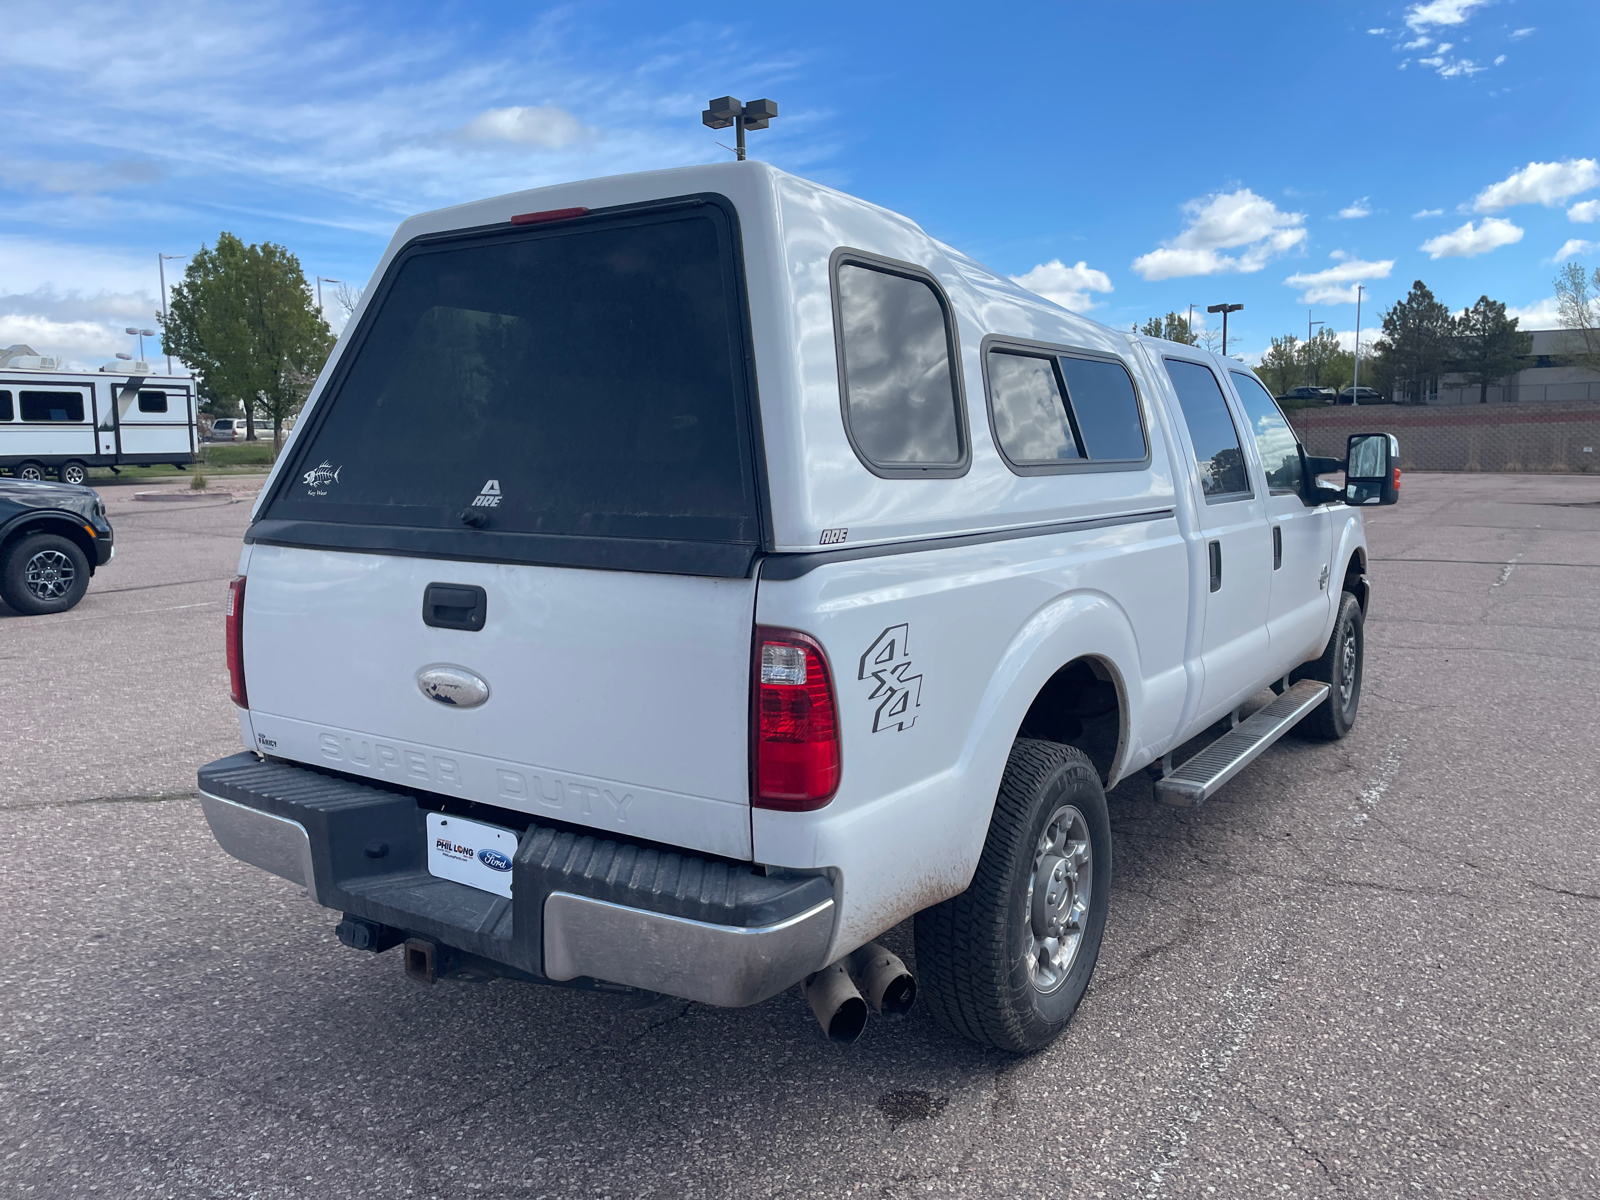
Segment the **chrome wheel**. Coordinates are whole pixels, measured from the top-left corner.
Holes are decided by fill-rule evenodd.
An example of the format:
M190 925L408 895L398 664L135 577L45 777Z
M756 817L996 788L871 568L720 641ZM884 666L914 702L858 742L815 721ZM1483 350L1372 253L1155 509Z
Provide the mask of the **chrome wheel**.
M62 482L79 485L85 484L87 477L87 471L82 464L74 462L67 464L61 468L60 473Z
M30 462L22 465L16 470L16 474L19 479L31 481L44 481L44 470L39 464Z
M1074 963L1087 925L1093 882L1093 857L1087 822L1078 808L1064 804L1053 813L1036 846L1028 889L1026 953L1032 985L1040 993L1050 993L1063 985Z
M54 601L66 596L71 589L76 578L76 570L70 558L59 550L46 549L40 551L27 560L23 573L24 584L34 596L43 601Z
M1354 692L1358 668L1358 650L1356 630L1353 626L1346 626L1340 650L1340 672L1339 693L1341 706L1345 711L1349 710Z

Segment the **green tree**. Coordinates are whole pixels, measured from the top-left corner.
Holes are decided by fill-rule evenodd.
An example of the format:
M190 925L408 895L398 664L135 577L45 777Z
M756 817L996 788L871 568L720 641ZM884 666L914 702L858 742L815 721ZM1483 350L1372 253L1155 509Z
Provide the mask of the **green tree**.
M1507 316L1505 303L1490 300L1485 294L1454 321L1456 368L1480 389L1480 403L1487 403L1487 390L1490 385L1506 378L1519 368L1522 359L1531 354L1532 336L1518 331L1518 320Z
M1299 359L1304 376L1314 386L1340 386L1333 383L1335 361L1341 353L1336 333L1325 327L1317 330L1314 336L1301 344Z
M1300 382L1303 368L1300 359L1300 341L1293 333L1280 338L1272 337L1270 349L1263 355L1259 371L1277 395L1281 395Z
M1175 312L1169 312L1162 318L1153 317L1145 321L1143 325L1135 327L1135 331L1146 336L1163 339L1189 345L1196 344L1196 339L1191 332L1187 320Z
M1586 277L1582 267L1574 262L1567 262L1554 281L1562 328L1569 331L1562 340L1562 360L1600 372L1600 268L1595 268L1592 280Z
M1451 352L1453 322L1449 311L1421 281L1417 279L1406 297L1382 314L1382 337L1374 364L1375 376L1383 380L1396 401L1422 403L1427 395L1437 389L1437 381Z
M173 288L163 332L165 345L199 374L202 387L221 401L241 403L247 421L247 440L256 439L255 421L258 411L272 420L275 447L281 443L283 421L298 409L336 340L318 312L297 257L273 242L247 246L233 234L222 232L214 250L203 246L191 259L182 281Z

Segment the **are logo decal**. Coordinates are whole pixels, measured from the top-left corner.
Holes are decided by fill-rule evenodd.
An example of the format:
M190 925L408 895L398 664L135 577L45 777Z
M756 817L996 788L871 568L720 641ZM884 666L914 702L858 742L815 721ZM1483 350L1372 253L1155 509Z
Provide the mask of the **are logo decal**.
M511 860L501 852L491 849L482 849L477 854L478 861L492 870L499 872L509 872L512 868Z
M314 496L326 496L330 486L339 482L339 476L342 466L335 468L325 459L321 464L304 474L303 481L307 488L308 494Z
M920 706L921 674L911 674L913 668L908 647L909 629L907 623L884 629L861 657L857 679L874 683L868 699L879 701L873 719L873 733L892 728L903 731L913 726Z
M833 545L845 543L847 536L847 528L839 528L835 529L826 529L822 531L819 540L820 545Z
M498 507L503 499L500 484L497 479L488 479L479 494L471 502L471 507L490 508Z

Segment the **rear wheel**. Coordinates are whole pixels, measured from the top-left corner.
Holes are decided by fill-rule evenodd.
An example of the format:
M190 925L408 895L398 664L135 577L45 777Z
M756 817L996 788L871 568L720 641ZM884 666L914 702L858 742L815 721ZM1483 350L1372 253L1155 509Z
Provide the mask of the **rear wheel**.
M1329 741L1342 739L1354 725L1359 708L1364 658L1364 620L1359 601L1351 592L1343 592L1332 636L1321 657L1296 671L1296 677L1313 679L1330 684L1329 697L1296 727L1297 731L1310 738Z
M78 485L82 485L86 483L88 476L88 470L85 463L74 460L61 465L58 470L60 482Z
M79 547L67 538L54 534L41 533L25 537L8 549L0 560L0 592L12 609L20 613L34 615L62 612L75 607L86 591L90 576L87 558Z
M32 481L45 481L45 469L42 464L35 461L26 461L14 468L15 478Z
M1108 907L1111 860L1109 822L1103 789L1094 766L1081 750L1046 741L1019 738L1012 748L980 862L967 892L916 915L917 965L928 1009L946 1029L979 1043L1022 1054L1043 1049L1065 1028L1083 995L1099 954Z

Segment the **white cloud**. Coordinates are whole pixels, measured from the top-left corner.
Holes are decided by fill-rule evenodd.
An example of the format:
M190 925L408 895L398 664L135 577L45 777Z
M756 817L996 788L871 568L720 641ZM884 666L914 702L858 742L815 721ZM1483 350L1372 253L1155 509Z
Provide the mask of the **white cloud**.
M1421 31L1428 28L1460 25L1465 23L1473 10L1484 5L1488 0L1431 0L1426 3L1414 3L1407 9L1404 19L1407 26L1414 31Z
M1369 201L1369 197L1363 197L1337 212L1338 219L1357 219L1366 217L1371 215L1372 211Z
M1526 27L1514 30L1510 36L1514 40L1519 40L1530 35L1536 31L1536 27Z
M1433 41L1432 37L1427 35L1422 35L1409 42L1403 44L1400 48L1406 50L1412 50L1425 49L1431 45Z
M593 134L572 113L555 106L514 106L486 110L464 126L458 134L465 141L502 142L532 146L544 149L560 149L589 138Z
M1525 168L1486 188L1474 198L1473 209L1478 212L1496 212L1515 205L1537 203L1552 208L1572 196L1600 185L1600 163L1591 158L1548 163L1531 161Z
M1508 317L1517 318L1521 330L1552 329L1561 327L1561 314L1558 300L1553 296L1526 306L1516 306L1508 305L1506 310Z
M1437 217L1443 214L1443 209L1424 209L1413 214L1413 219Z
M1600 243L1582 239L1569 239L1563 244L1554 257L1552 261L1559 263L1573 257L1586 256L1595 252L1600 247Z
M1355 303L1357 298L1356 285L1370 280L1388 278L1393 268L1395 260L1368 261L1356 259L1336 250L1332 256L1338 265L1317 272L1297 273L1284 280L1287 286L1303 289L1298 301L1302 305L1340 303Z
M1568 209L1567 214L1569 220L1576 223L1593 223L1600 222L1600 200L1589 200L1578 203Z
M1386 28L1369 28L1367 31L1368 34L1381 36L1389 33L1390 31Z
M1271 259L1305 243L1304 213L1287 213L1246 187L1230 193L1217 193L1187 202L1183 207L1189 222L1181 233L1157 249L1134 260L1133 269L1143 278L1150 281L1189 276L1258 271ZM1243 252L1234 257L1219 251L1241 248Z
M1074 312L1084 312L1096 306L1089 292L1108 293L1114 290L1110 278L1105 272L1088 267L1082 260L1070 267L1056 259L1046 263L1037 265L1025 274L1011 277L1012 281Z
M1498 66L1503 64L1506 60L1506 56L1503 54L1497 56L1493 61L1493 65Z
M1499 247L1520 242L1525 231L1504 218L1485 218L1477 227L1470 221L1450 233L1442 234L1423 243L1420 248L1429 253L1432 260L1447 257L1471 257L1489 252Z

